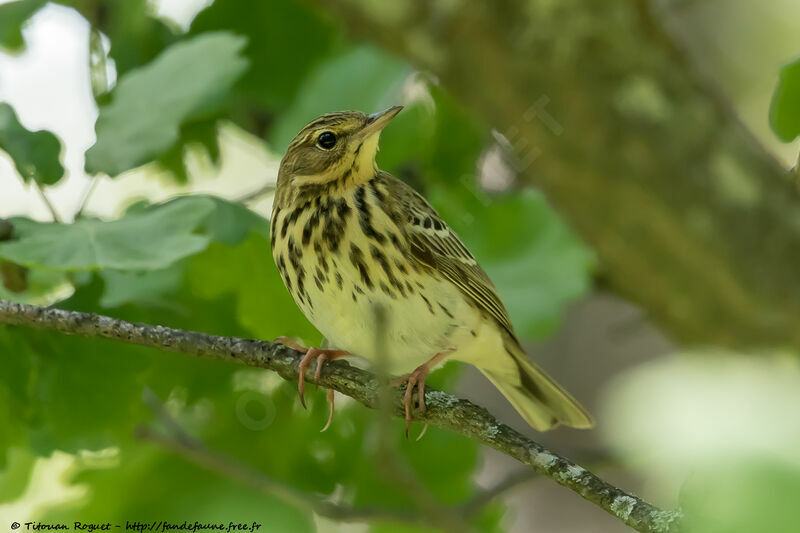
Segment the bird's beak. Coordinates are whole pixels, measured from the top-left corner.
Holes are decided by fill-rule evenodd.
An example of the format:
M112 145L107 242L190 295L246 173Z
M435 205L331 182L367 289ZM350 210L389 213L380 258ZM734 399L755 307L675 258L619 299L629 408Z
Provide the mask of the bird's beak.
M379 132L403 109L403 106L393 106L381 112L368 115L368 120L366 125L358 134L362 139L366 139Z

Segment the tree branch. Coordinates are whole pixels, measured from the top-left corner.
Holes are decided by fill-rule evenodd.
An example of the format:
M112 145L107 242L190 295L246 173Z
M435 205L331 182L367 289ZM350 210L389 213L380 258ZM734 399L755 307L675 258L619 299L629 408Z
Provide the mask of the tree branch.
M438 390L426 389L425 397L427 408L424 413L414 413L418 420L450 430L473 439L514 458L541 474L570 489L640 532L659 533L678 531L682 513L663 510L604 481L592 473L496 420L486 409ZM233 361L250 366L271 370L287 380L296 381L301 353L280 344L232 337L224 337L126 321L100 315L27 305L0 300L0 323L54 330L65 334L108 339L158 349L226 361ZM342 360L324 365L319 382L314 380L313 371L306 374L306 380L342 393L373 409L379 406L380 380L372 373L353 367ZM395 416L403 417L402 390L392 389L392 411Z

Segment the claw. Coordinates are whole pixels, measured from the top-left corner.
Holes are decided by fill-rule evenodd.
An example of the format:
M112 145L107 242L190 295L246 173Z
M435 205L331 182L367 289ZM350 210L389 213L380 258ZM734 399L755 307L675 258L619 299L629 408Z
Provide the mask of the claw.
M417 382L416 372L409 374L406 389L404 396L405 418L406 425L405 428L405 435L408 440L409 434L409 429L412 421L411 412L411 406L414 386Z
M332 422L334 411L334 398L335 398L333 389L327 389L326 396L326 400L329 404L329 416L327 421L325 425L320 432L325 432L330 426Z
M392 384L396 385L405 382L407 383L404 395L405 421L406 421L405 432L406 439L409 435L409 430L412 420L411 416L413 392L415 385L417 388L417 399L420 412L424 413L426 409L425 400L425 381L427 376L433 367L437 364L447 355L453 352L453 348L439 353L407 375L392 381ZM428 424L426 423L416 441L420 440L427 430Z
M308 366L312 360L316 360L316 366L314 374L314 379L315 383L319 382L323 365L326 361L335 359L343 356L350 355L349 352L342 350L333 350L314 348L303 349L307 351L298 366L298 389L301 405L307 409L304 395L305 391L305 374ZM332 390L328 390L329 403L331 404L331 416L325 428L326 430L332 417L333 402L332 399Z

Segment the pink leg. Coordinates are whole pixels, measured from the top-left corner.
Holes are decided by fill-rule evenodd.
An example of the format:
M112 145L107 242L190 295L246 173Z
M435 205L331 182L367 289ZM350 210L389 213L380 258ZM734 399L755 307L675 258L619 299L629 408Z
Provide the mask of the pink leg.
M299 373L298 378L298 390L301 403L305 409L306 407L304 396L305 388L305 373L310 363L315 360L317 363L314 375L314 380L319 381L322 367L325 361L332 360L342 357L352 355L344 350L336 350L313 348L307 348L298 344L287 337L277 337L274 342L279 342L296 350L306 352L298 366ZM322 431L326 430L331 424L333 413L333 390L328 390L327 395L327 399L330 406L330 413L328 421Z
M418 394L417 394L419 410L424 413L426 408L424 399L425 389L425 380L432 369L448 355L454 351L454 349L450 349L438 353L425 363L416 368L413 372L392 381L392 385L400 385L407 382L404 398L406 428L405 433L408 438L408 432L412 419L411 414L413 399L413 390L416 385ZM427 423L417 439L417 440L423 436L427 428Z

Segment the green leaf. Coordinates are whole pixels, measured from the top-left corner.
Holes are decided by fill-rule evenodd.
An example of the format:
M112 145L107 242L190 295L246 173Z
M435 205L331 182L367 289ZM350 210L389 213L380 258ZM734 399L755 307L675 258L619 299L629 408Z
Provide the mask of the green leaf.
M5 103L0 103L0 148L10 155L19 174L27 182L32 180L42 185L52 185L59 181L64 175L64 169L60 161L61 144L57 137L51 133L46 131L31 132L21 125L12 107Z
M293 0L272 0L264 2L253 2L249 0L227 0L223 2L215 2L198 14L192 23L190 33L194 35L210 31L227 30L248 37L248 45L245 52L252 66L237 86L244 100L266 109L280 109L290 103L310 69L329 53L333 39L334 29L330 22Z
M214 243L198 260L193 262L187 276L193 294L202 299L213 300L230 294L236 297L236 319L254 338L271 339L283 335L299 338L317 345L321 340L321 336L302 314L283 284L273 261L267 236L254 235L237 249L227 245Z
M412 70L407 64L374 48L364 46L353 49L338 57L325 63L311 73L297 95L296 99L290 110L282 116L272 132L271 139L275 147L283 149L304 125L318 116L329 112L352 109L370 113L384 109L402 102L402 83Z
M231 246L236 246L244 242L254 233L265 238L269 238L269 221L255 213L240 203L231 202L218 197L203 195L192 195L175 199L171 202L176 204L211 201L214 205L214 209L204 220L200 227L202 233L209 236L213 241L222 243Z
M769 116L771 127L780 139L785 142L790 142L800 136L800 59L783 67L781 71L778 85L773 95Z
M125 270L147 270L163 268L180 259L205 249L209 241L208 237L194 233L214 210L214 202L206 198L195 198L190 201L174 202L108 222L95 219L82 219L72 224L42 223L26 219L13 219L19 239L0 244L0 257L28 267L41 267L69 271L107 268Z
M24 42L21 31L22 25L37 11L46 3L45 0L21 0L19 1L11 2L0 5L0 49L4 48L9 51L13 52L18 51L24 46Z
M247 69L249 63L241 54L247 39L227 33L219 32L206 34L172 45L152 62L123 76L112 93L111 102L101 107L96 127L97 141L86 153L86 168L89 173L103 172L113 176L142 165L165 153L179 141L181 124L213 115L221 108L231 87Z

